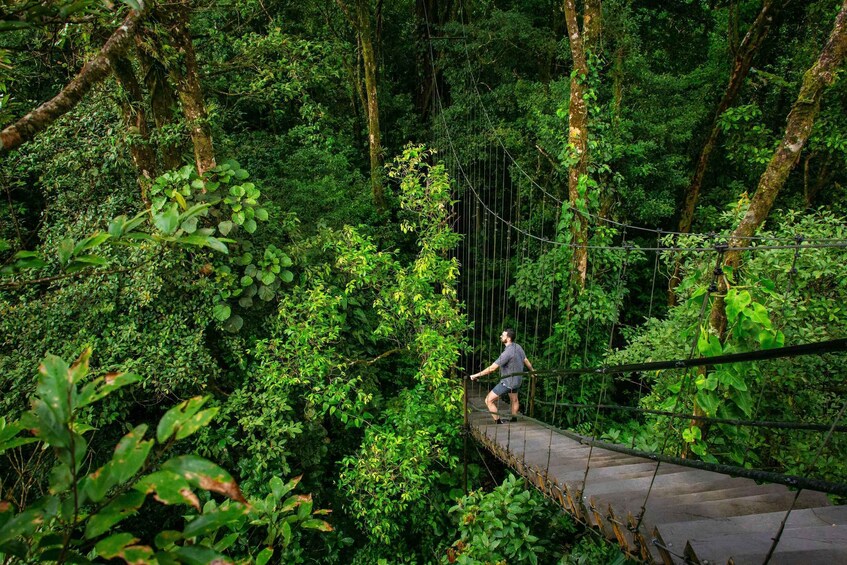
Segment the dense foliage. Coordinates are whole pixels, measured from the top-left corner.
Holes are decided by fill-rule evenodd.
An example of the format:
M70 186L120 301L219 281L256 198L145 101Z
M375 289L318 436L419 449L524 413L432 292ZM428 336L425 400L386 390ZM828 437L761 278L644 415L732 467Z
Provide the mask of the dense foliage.
M33 562L111 559L198 563L215 558L256 563L591 563L624 559L572 524L514 478L482 473L479 458L469 455L470 493L463 482L462 383L470 359L494 360L502 325L529 328L519 338L538 368L626 363L740 352L846 336L844 248L794 250L798 242L847 239L844 185L847 180L847 83L836 67L812 97L807 80L828 44L841 0L693 0L684 2L429 0L304 0L32 2L13 0L0 7L0 430L0 560ZM539 396L586 406L601 398L633 407L735 419L829 422L840 412L844 390L837 356L808 357L693 372L671 370L637 377L540 381ZM648 450L845 481L844 439L836 435L819 457L809 449L821 435L693 424L686 419L574 409L557 413L558 423ZM760 208L761 185L805 96L813 100L810 127L755 233L784 248L751 250L715 271L713 246ZM506 238L495 216L537 237ZM764 7L774 10L766 26L756 27ZM724 311L725 325L711 323L709 312ZM503 297L494 320L491 301L476 296ZM585 241L592 249L582 259L573 244ZM569 30L565 15L578 15L578 30ZM627 230L626 223L665 231Z

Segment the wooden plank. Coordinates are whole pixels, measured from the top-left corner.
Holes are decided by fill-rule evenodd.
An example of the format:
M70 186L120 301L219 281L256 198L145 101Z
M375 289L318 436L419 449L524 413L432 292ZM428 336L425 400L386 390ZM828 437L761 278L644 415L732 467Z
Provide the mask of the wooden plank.
M786 529L783 533L771 564L795 563L815 563L830 564L847 563L847 525L837 525ZM724 563L730 558L738 565L760 565L770 549L776 531L755 533L745 532L708 537L698 536L688 541L699 562ZM816 560L809 559L814 552Z

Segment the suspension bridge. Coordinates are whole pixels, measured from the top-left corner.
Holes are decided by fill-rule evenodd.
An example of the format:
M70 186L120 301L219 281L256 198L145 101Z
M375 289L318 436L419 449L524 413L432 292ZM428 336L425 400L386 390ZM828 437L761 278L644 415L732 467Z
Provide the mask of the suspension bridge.
M434 81L433 144L456 186L454 229L465 237L454 258L461 268L460 295L472 326L464 367L469 374L489 365L499 355L499 333L512 326L537 371L526 374L520 392L522 411L513 422L504 406L498 426L483 400L495 382L465 381L466 427L475 444L484 448L580 522L621 547L629 556L651 563L689 564L847 563L847 507L832 503L847 500L847 476L842 464L847 443L843 367L847 345L844 329L805 336L799 326L787 327L788 312L804 308L803 272L823 259L845 265L847 238L806 237L798 231L755 235L733 243L723 234L684 234L629 224L604 213L571 206L548 153L539 147L533 163L515 146L526 141L503 133L506 128L486 105L486 88L475 75L465 39L466 72L462 83L463 105L448 106L438 74L438 43L430 37L430 56ZM742 301L761 334L732 349L710 343L707 314L718 295L718 276L734 276L721 267L728 250L743 252L745 264L760 265L749 287L764 296L772 311ZM658 295L675 263L684 264L688 282L677 289L682 302L675 313L680 331L641 344L642 358L615 363L634 326L657 325ZM588 253L586 286L576 293L568 284L569 259L577 246ZM568 234L569 218L581 217L590 228L587 243L575 244ZM797 396L816 396L823 404L814 418L792 407ZM805 376L813 372L839 385L818 391ZM837 280L826 280L815 292L822 293Z

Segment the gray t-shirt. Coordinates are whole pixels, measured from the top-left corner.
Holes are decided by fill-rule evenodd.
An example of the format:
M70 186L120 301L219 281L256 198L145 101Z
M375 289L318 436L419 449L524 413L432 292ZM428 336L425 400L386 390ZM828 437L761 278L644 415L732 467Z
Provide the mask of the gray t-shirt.
M524 371L524 361L526 358L525 352L519 344L515 343L509 343L495 362L500 369L500 373L503 378L501 382L506 386L513 389L520 386L522 379L522 375L509 376Z

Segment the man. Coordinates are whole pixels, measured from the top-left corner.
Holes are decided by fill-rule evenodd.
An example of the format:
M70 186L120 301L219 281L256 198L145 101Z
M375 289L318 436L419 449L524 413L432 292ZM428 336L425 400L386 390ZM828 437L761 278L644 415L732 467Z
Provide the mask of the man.
M511 404L511 421L515 421L519 410L518 390L522 381L522 375L516 373L522 373L525 366L529 371L533 371L532 365L526 357L525 353L521 346L514 342L515 336L515 330L508 328L502 332L500 339L504 346L504 350L495 362L485 369L470 376L471 380L475 380L479 377L492 373L499 368L503 378L487 395L485 402L494 419L497 424L503 424L497 413L496 401L504 394L508 392Z

